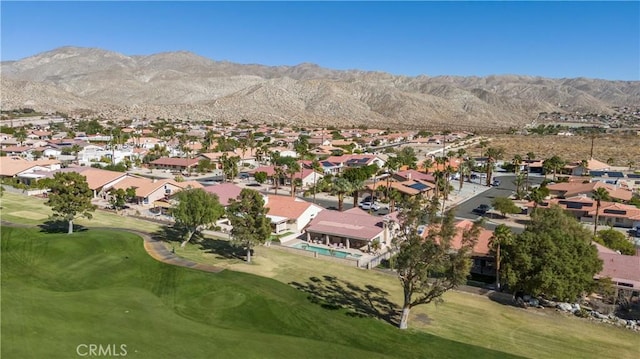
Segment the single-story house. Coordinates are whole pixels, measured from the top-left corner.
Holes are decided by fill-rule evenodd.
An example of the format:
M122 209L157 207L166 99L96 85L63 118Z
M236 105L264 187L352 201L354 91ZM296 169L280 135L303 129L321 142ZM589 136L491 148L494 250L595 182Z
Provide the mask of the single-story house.
M618 203L605 201L601 201L598 217L599 219L599 224L615 227L632 228L640 225L640 209L634 206ZM553 205L558 205L580 221L593 223L595 218L597 204L596 201L586 196L578 196L564 199L554 198L537 205L539 209L548 208ZM530 202L525 206L530 210L534 207L534 203Z
M162 157L150 163L151 168L160 169L164 169L174 171L180 171L178 172L187 171L193 168L198 164L199 160L197 159L186 158L168 157Z
M116 183L110 188L117 189L123 189L134 188L136 196L134 202L139 205L148 206L157 206L156 202L165 199L191 185L184 182L177 182L167 179L158 180L139 177L128 177Z
M640 255L637 254L633 256L625 255L618 253L599 244L594 243L598 250L598 256L603 262L603 268L595 277L596 279L609 277L618 288L627 289L640 290Z
M57 170L61 168L60 161L57 160L43 159L33 161L24 159L23 158L11 156L11 157L2 156L0 159L0 177L18 177L19 175L39 171L43 171L48 172Z
M206 186L203 188L206 192L217 195L220 203L225 207L229 205L231 199L237 199L241 192L242 188L232 183L222 183L216 185Z
M381 217L372 215L358 208L353 208L344 212L325 210L318 213L305 229L308 242L317 241L326 245L339 244L347 248L358 248L365 251L370 250L373 243L376 242L380 243L382 249L391 245L393 229L396 225L390 216Z
M633 194L629 189L621 188L601 182L590 182L586 183L578 182L563 182L561 183L549 184L547 187L551 196L563 198L568 198L583 195L591 196L593 191L599 188L603 188L607 190L611 198L623 201L628 201L632 199Z
M283 226L279 220L272 224L274 233L280 233L287 230L297 233L301 232L309 223L323 208L298 198L287 196L282 196L268 195L266 199L265 207L269 209L268 214L269 217L279 217L275 219L285 218L286 220Z

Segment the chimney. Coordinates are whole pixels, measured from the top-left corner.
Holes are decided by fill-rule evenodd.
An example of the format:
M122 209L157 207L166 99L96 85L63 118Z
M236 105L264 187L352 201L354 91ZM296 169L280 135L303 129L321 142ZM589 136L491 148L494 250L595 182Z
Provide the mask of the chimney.
M413 179L412 178L410 171L408 174L407 172L407 179L409 180Z

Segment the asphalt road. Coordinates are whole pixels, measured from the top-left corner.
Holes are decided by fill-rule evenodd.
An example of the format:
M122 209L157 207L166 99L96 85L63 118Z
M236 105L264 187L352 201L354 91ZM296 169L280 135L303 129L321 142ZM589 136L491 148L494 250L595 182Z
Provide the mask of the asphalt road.
M500 186L493 187L469 199L462 203L458 204L456 213L456 217L476 220L481 217L477 214L473 213L473 209L482 204L491 205L492 200L497 197L508 197L514 193L516 188L514 182L516 176L512 174L506 174L496 173L495 178L500 179L501 183ZM541 176L531 176L529 180L532 185L539 185L545 178ZM497 226L492 223L486 223L485 228L492 230ZM521 232L522 228L514 228L514 232ZM491 219L489 214L487 221Z

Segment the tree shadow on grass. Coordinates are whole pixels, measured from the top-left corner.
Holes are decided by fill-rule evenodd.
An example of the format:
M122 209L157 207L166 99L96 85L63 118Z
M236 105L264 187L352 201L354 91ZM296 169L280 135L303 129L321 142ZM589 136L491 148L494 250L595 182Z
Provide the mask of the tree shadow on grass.
M504 305L515 307L522 307L518 305L517 306L516 300L515 302L513 294L504 292L499 292L496 291L489 293L487 297L491 300L497 303Z
M214 238L203 237L197 242L200 247L206 253L216 254L219 259L243 259L246 255L246 250L240 247L233 246L229 240L220 239Z
M68 233L68 221L64 220L50 219L37 226L40 228L40 232L52 234ZM84 226L76 224L73 224L73 233L79 232L83 232L88 230L88 228Z
M158 241L171 242L181 242L183 238L183 231L178 227L174 225L164 225L157 231L151 234L151 238Z
M202 233L198 232L192 236L190 243L198 245L205 253L217 254L219 259L243 259L247 252L242 248L233 246L229 240L205 237ZM166 225L159 230L151 234L152 239L169 243L175 242L180 243L183 241L184 230L175 225Z
M325 276L321 278L315 277L310 277L308 283L302 283L294 282L288 283L295 288L303 291L309 293L308 299L313 303L318 304L323 308L331 310L346 309L349 316L360 317L369 317L381 319L393 325L398 325L400 318L400 309L396 304L388 299L389 293L377 287L370 285L366 285L362 287L341 279L331 276Z

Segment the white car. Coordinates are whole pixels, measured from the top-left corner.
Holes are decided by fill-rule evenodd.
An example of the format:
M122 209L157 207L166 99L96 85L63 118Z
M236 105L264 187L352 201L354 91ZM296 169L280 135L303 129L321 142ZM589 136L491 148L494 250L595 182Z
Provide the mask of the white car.
M377 211L381 208L380 207L377 203L373 202L365 201L367 202L361 202L359 203L359 207L364 210L370 210Z

